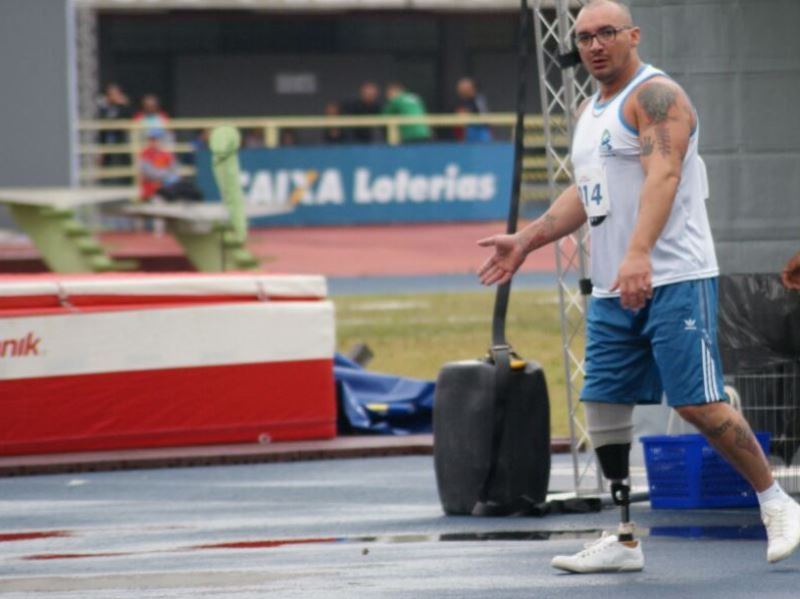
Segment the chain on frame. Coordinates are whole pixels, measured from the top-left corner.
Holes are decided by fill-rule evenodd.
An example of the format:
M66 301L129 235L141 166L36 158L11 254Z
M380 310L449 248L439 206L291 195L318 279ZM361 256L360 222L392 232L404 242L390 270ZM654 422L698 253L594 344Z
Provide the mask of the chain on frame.
M549 192L551 204L573 180L567 145L557 143L561 139L571 140L575 113L581 101L593 92L593 82L586 72L575 68L561 69L559 54L566 54L570 49L576 14L570 8L578 8L587 2L580 0L556 0L544 6L543 0L534 0L534 14L537 56L546 150ZM586 298L578 289L578 280L588 278L588 229L584 227L556 243L556 261L566 388L575 489L577 493L602 491L602 479L591 450L581 454L580 449L590 447L589 436L579 411L578 393L584 377L584 359ZM586 486L592 473L597 481L590 487Z

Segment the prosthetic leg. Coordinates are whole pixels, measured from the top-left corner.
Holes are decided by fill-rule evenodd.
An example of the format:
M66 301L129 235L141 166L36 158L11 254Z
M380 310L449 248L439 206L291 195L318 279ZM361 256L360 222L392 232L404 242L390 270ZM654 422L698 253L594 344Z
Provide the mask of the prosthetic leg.
M629 455L632 439L632 406L603 403L583 402L589 432L605 477L611 481L611 490L614 503L621 507L621 521L617 535L604 534L601 538L586 545L584 550L572 555L559 555L554 557L550 564L555 568L574 573L616 572L641 571L644 567L644 557L640 541L634 540L633 529L629 514L630 490L625 482L629 476Z
M630 520L630 487L625 482L629 476L629 456L631 443L606 445L595 449L604 475L611 482L611 496L615 505L620 506L621 512L621 520L618 533L619 542L629 542L634 540L633 533L634 527Z
M604 475L611 482L611 493L614 504L620 506L621 518L618 534L619 542L634 542L634 526L630 519L630 487L625 483L629 477L629 457L633 433L633 424L632 419L633 405L584 402L584 406L588 429L596 454Z

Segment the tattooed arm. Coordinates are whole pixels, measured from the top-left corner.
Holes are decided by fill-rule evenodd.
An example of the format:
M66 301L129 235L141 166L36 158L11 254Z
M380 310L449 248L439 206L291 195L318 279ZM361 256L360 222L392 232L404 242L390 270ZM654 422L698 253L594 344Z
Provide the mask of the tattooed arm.
M641 149L641 163L645 173L637 221L614 286L620 290L622 305L632 309L640 309L652 294L652 272L650 253L668 220L680 179L682 162L686 153L695 117L690 102L680 87L670 80L659 77L642 85L625 104L626 117L638 127Z
M496 235L477 241L481 247L494 247L494 254L486 260L478 272L481 283L485 285L502 284L510 280L530 252L559 239L577 230L586 220L586 213L575 185L573 184L560 194L544 215L529 224L514 235Z
M544 215L521 230L519 234L523 241L523 245L528 252L532 251L572 233L586 222L586 214L575 185L571 185L558 197Z
M579 229L588 219L575 184L563 191L543 215L513 235L496 235L479 240L477 245L494 248L494 254L485 261L477 273L483 285L502 284L508 281L522 264L529 253L541 247L557 240ZM590 98L585 98L579 106L575 114L575 119L579 117L588 104Z
M518 233L523 246L528 253L574 232L586 222L586 213L575 185L573 184L561 193L542 217L531 223ZM592 98L585 98L580 104L575 112L576 121L581 115Z

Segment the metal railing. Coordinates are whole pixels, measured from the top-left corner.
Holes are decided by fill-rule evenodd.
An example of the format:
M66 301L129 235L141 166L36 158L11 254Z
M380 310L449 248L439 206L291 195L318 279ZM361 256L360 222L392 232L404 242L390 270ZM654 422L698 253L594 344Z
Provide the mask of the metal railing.
M326 117L310 116L276 117L184 118L171 119L163 127L172 134L166 146L177 155L181 164L179 171L182 176L193 176L196 172L192 156L196 150L195 140L200 139L202 133L220 125L231 125L258 135L259 145L268 148L281 148L282 132L321 131L332 129L352 129L364 128L380 131L389 145L401 144L401 126L425 123L433 129L464 127L472 125L487 125L493 128L498 139L511 138L515 119L514 113L492 113L479 115L445 114L417 116L344 116ZM80 182L85 185L100 184L111 181L123 184L139 184L139 156L146 144L146 131L153 126L130 120L83 120L79 122ZM548 176L542 115L527 115L526 120L523 182L529 186L545 185ZM118 137L127 139L124 143L102 143L101 138L115 131ZM545 199L544 190L539 198L536 194L526 193L526 199ZM565 137L555 141L565 147L568 141Z

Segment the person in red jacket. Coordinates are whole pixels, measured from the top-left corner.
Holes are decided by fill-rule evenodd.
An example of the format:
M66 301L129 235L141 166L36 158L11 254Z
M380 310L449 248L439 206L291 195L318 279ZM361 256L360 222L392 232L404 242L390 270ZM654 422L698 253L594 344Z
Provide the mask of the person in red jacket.
M193 183L182 178L179 173L178 162L174 153L163 147L162 140L166 133L163 129L153 129L148 132L146 146L139 156L140 184L140 195L142 200L147 201L151 200L155 197L170 201L175 200L188 200L197 201L202 199L202 195Z
M169 123L169 116L161 109L158 97L152 94L148 94L143 97L141 103L141 110L132 116L134 121L145 126L145 134L147 137L151 133L167 133L167 127Z
M151 129L147 135L147 145L139 155L140 175L140 195L142 200L151 200L156 193L164 187L177 183L180 179L176 157L172 152L162 147L161 140L164 134L163 130Z

